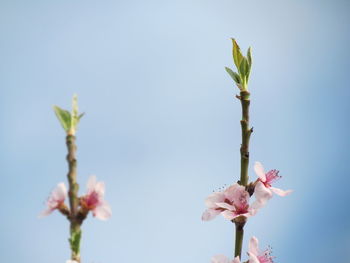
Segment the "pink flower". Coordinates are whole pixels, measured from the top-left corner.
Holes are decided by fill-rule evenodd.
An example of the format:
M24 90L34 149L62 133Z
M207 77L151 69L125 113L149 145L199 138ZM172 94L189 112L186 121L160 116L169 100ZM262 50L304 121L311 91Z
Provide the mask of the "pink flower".
M222 192L216 192L208 196L208 197L205 201L205 203L208 208L202 215L202 220L207 221L212 219L216 217L217 215L222 214L224 218L231 220L239 216L243 216L248 217L256 214L257 211L260 207L260 203L256 202L249 206L249 201L250 197L249 193L245 189L245 187L238 184L234 184L226 189Z
M65 206L64 203L65 199L67 196L67 191L66 187L64 183L59 183L56 187L51 193L47 201L47 209L42 212L39 216L39 217L43 217L48 215L52 213L55 209L59 209L63 206Z
M78 263L78 261L72 260L67 260L66 263Z
M249 263L273 263L273 258L271 255L271 249L266 249L265 251L261 252L259 250L258 244L258 240L257 238L253 236L250 240L249 243L249 253L248 251L249 259Z
M97 182L96 178L95 176L91 176L88 181L87 186L87 194L81 198L81 204L85 209L90 210L92 211L93 215L94 216L99 219L104 220L105 220L111 217L111 209L108 203L104 200L105 186L103 182Z
M230 260L230 259L223 255L217 255L213 257L212 256L211 263L240 263L239 256L237 256L234 260Z
M282 177L278 175L280 171L274 170L270 170L269 172L265 173L264 169L261 163L259 162L255 162L254 168L255 172L259 178L259 182L256 184L254 192L257 199L258 200L263 204L272 197L273 193L274 193L280 196L285 196L291 193L292 191L293 190L289 190L285 191L281 189L277 188L271 186L272 184L273 183L281 178Z

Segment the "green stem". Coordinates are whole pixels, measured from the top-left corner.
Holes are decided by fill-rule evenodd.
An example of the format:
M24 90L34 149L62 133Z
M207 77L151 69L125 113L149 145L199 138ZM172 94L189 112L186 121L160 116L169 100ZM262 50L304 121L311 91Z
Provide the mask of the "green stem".
M69 189L68 196L69 194L70 214L69 218L70 224L70 233L71 235L70 240L70 244L72 252L71 259L80 262L80 253L79 251L81 234L81 230L80 228L81 222L78 218L78 214L79 200L78 194L79 186L77 182L77 171L76 150L77 148L75 142L77 138L73 135L67 135L66 139L66 143L68 151L67 157L68 167L68 172L67 176L69 184Z
M253 130L249 127L249 113L250 97L250 93L247 91L242 91L241 90L239 99L240 98L242 109L241 129L242 131L242 142L240 150L241 160L241 167L240 184L244 186L247 186L249 178L248 176L249 154L249 146L250 136Z
M234 257L240 256L239 257L241 258L242 245L243 241L244 229L244 224L243 226L239 224L236 223L236 228L235 245L235 252Z
M238 98L240 99L242 108L242 118L240 122L241 123L242 137L242 142L240 150L241 160L241 171L239 184L246 187L248 184L249 176L248 178L249 155L249 144L251 133L253 132L253 128L249 128L249 113L250 97L250 93L246 90L242 90ZM245 218L238 219L234 221L236 226L235 249L235 257L238 256L241 258L242 247L244 232Z

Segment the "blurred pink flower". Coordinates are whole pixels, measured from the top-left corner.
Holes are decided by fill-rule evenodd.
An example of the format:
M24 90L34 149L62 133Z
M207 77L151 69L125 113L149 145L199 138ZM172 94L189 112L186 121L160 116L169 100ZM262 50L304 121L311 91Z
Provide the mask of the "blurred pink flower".
M265 173L264 169L261 163L259 162L255 162L254 169L255 172L259 178L259 182L256 184L254 192L257 200L263 204L272 197L273 193L274 193L280 196L285 196L291 193L293 191L291 190L287 190L285 191L281 189L277 188L271 186L272 184L273 183L281 178L282 177L278 175L280 171L274 170L270 170L269 172Z
M248 253L249 257L249 263L273 263L273 258L271 255L271 249L266 249L265 251L261 252L259 250L258 244L258 240L257 238L253 236L250 240L249 243L249 249Z
M238 184L234 184L221 192L216 192L208 196L208 197L205 201L205 203L208 208L209 209L205 210L202 216L202 220L207 221L212 219L216 217L217 215L222 214L224 218L231 220L239 216L243 216L248 217L256 214L257 210L261 207L259 202L255 202L249 207L249 201L250 197L249 193L245 189L245 187Z
M213 257L212 256L211 263L240 263L239 257L237 256L234 260L230 260L230 259L223 255L217 255Z
M65 199L67 196L67 191L66 187L64 183L59 183L54 189L51 193L47 201L47 209L44 210L39 216L39 217L43 217L48 215L52 213L55 209L60 209L60 207L65 206L64 203Z
M104 200L105 186L103 182L97 182L96 178L95 176L91 176L88 181L87 186L87 194L81 198L81 204L85 209L90 210L92 211L93 215L94 216L99 219L104 220L105 220L111 217L111 208L109 204Z
M78 261L72 260L67 260L66 263L78 263Z

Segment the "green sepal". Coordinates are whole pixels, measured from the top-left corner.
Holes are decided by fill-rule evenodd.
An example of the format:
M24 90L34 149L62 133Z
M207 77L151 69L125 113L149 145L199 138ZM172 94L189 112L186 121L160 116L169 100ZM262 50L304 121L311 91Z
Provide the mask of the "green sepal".
M225 69L227 72L236 83L238 85L242 84L241 83L240 77L239 74L238 74L230 69L231 68L225 67Z
M71 126L71 115L68 110L64 110L57 106L53 106L53 108L57 117L61 124L63 128L66 132L68 132Z
M75 231L71 233L71 238L69 240L70 246L72 251L77 255L81 254L80 253L80 245L81 235L82 233L80 229L77 231Z

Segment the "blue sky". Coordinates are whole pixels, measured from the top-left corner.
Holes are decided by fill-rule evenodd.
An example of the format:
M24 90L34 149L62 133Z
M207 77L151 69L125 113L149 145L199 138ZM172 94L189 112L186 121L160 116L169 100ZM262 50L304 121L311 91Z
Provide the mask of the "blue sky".
M349 125L349 17L350 6L348 1L312 0L232 1L183 0L173 1L20 1L0 1L0 97L2 190L0 194L2 201L0 232L1 262L64 262L69 256L68 241L68 222L56 212L44 219L37 218L49 193L57 183L65 181L66 172L64 134L51 108L55 104L68 109L73 93L79 94L80 109L86 113L78 131L79 180L82 194L89 175L94 174L107 185L106 197L113 209L113 217L105 223L89 217L83 226L82 258L85 263L125 262L172 263L209 262L213 254L233 255L233 225L220 217L209 223L199 220L205 207L203 201L212 191L236 181L239 173L240 105L234 96L238 91L225 71L224 66L233 67L230 36L236 38L244 51L252 45L254 62L250 81L251 101L251 122L254 127L251 143L251 161L261 161L267 169L278 168L284 178L275 186L296 191L285 199L276 197L247 224L243 250L247 251L248 237L256 235L263 246L272 245L277 262L291 263L300 262L350 262L350 213L348 209ZM251 164L250 177L255 179Z

